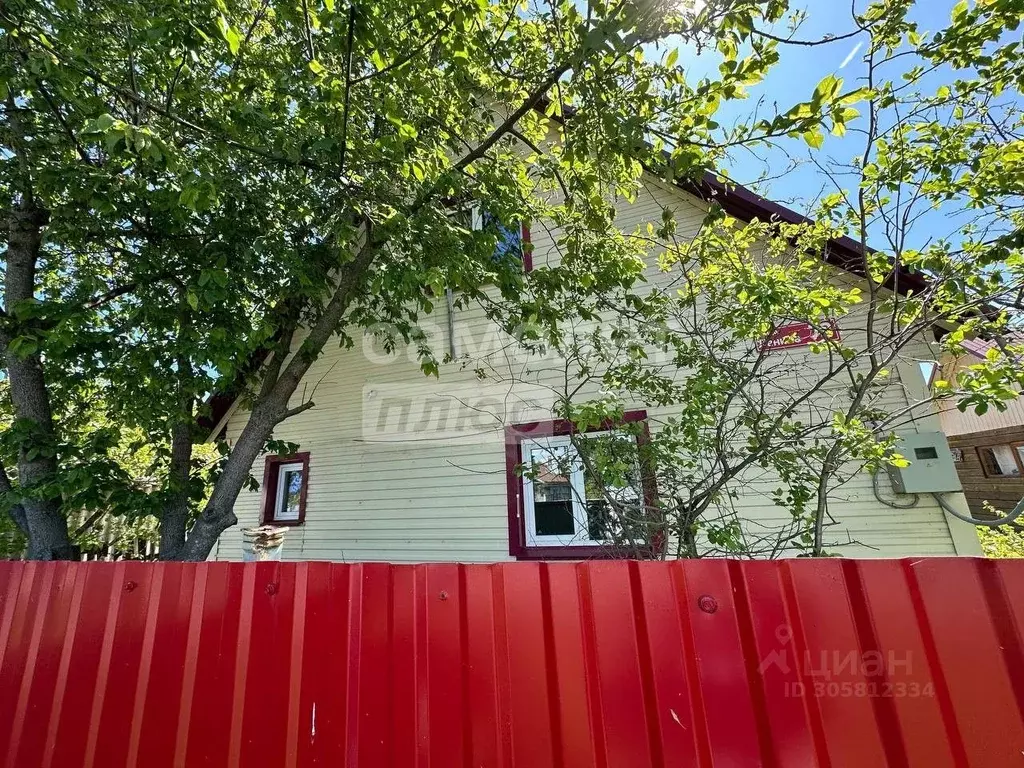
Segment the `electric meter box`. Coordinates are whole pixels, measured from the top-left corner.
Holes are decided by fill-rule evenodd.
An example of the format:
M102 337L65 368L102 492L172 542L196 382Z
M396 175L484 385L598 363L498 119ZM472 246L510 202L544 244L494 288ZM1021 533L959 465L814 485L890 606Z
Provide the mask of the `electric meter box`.
M901 434L894 449L910 462L908 467L887 467L894 492L906 494L956 492L962 488L945 434L941 432L923 432Z

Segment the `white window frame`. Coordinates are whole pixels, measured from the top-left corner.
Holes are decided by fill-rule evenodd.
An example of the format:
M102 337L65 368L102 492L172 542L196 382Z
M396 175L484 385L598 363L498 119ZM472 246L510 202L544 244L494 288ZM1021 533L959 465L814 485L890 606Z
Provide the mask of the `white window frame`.
M301 516L301 495L299 504L293 516L281 516L288 511L286 507L287 487L285 480L288 472L299 471L304 485L307 481L305 475L303 462L291 462L278 465L276 496L274 503L272 522L297 522Z
M589 517L587 506L584 466L569 435L522 440L521 445L522 457L525 470L522 481L526 547L560 547L609 545L606 539L591 539L589 535ZM530 474L533 470L532 455L533 449L551 450L566 446L576 454L569 475L571 493L573 522L575 531L573 535L536 535L536 514L534 502L534 482ZM611 431L605 431L581 433L577 436L587 439L615 434Z

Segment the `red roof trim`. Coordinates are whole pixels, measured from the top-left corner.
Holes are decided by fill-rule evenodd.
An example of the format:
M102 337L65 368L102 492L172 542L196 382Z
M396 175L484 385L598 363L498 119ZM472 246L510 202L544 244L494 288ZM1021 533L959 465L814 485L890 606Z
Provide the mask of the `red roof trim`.
M713 173L707 172L699 182L686 179L674 181L676 186L709 203L717 203L734 218L747 222L757 219L761 221L778 221L791 224L812 224L813 220L777 203L771 201L738 184L724 182ZM834 265L859 277L865 278L863 250L860 243L848 236L828 240L828 249L822 258L825 262ZM882 286L887 289L903 294L909 291L920 292L928 288L927 279L900 266ZM865 250L870 254L876 251L869 247Z

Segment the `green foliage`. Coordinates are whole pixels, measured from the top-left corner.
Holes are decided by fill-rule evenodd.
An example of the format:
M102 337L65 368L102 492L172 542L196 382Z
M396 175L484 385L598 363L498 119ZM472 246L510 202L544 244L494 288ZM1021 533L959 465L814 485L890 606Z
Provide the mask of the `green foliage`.
M1024 557L1024 534L1015 529L979 527L977 530L983 553L986 557L995 558L1019 558Z
M815 162L838 190L824 197L813 212L815 223L737 222L713 205L698 233L680 233L671 211L632 238L661 248L658 263L679 288L624 295L602 329L573 333L559 346L577 376L602 391L597 398L575 383L564 392L567 413L613 415L634 401L660 407L648 447L660 495L657 514L679 555L732 554L773 557L787 551L821 556L827 552L825 528L840 524L828 504L859 471L874 473L909 462L896 452L896 434L942 399L981 414L1016 398L1024 380L1024 349L1019 342L1024 281L1021 127L1024 62L1015 36L1024 8L1018 0L986 2L955 9L946 28L924 35L909 18L912 1L873 4L854 20L866 45L867 86L846 92L835 74L821 79L810 100L774 117L736 129L734 138L756 129L769 141L784 136L805 142L815 153ZM911 388L918 359L963 354L965 340L979 336L999 341L984 361L964 367L956 381L939 381L928 395L893 402L893 387ZM772 353L759 343L789 323L807 324L819 332L806 353ZM850 122L864 138L861 159L833 161L823 153L824 128L843 136ZM782 522L744 521L737 502L760 492L784 513ZM763 39L755 28L725 26L717 47L730 55ZM963 220L951 238L941 239L917 231L945 217ZM846 236L864 256L835 258L828 240ZM838 263L867 279L855 280L826 265ZM721 71L734 71L733 59Z
M300 378L278 366L296 326L325 330L307 335L296 359L309 366L333 331L346 345L366 331L416 344L424 373L437 375L439 362L419 327L440 287L454 289L459 307L478 302L506 328L528 325L537 338L555 339L566 318L592 312L599 294L629 289L643 274L642 253L615 227L609 195L635 196L643 167L658 167L671 176L699 175L719 161L724 147L761 138L765 128L722 129L713 117L720 103L743 97L777 59L776 42L749 36L754 24L780 18L785 2L749 0L689 11L675 3L555 3L527 10L510 0L294 4L262 1L40 3L13 0L0 11L0 84L4 95L0 188L8 212L25 203L45 213L45 243L28 269L32 299L6 301L2 330L6 355L45 363L46 390L60 421L87 401L104 403L102 423L58 428L45 446L37 423L18 416L4 441L5 464L46 454L59 468L18 491L26 500L58 499L65 510L104 506L135 517L186 492L193 517L201 511L212 527L230 524L230 504L240 488L233 462L248 467L253 450L265 444ZM244 438L242 452L226 451L210 474L194 471L186 485L166 479L160 491L141 500L111 450L126 433L137 434L165 469L176 424L201 439L200 421L210 394L241 377L243 404L268 411L268 424ZM464 228L450 212L472 200L509 226L546 219L562 228L564 260L525 279L515 263L493 261L494 235ZM662 63L645 60L643 45L677 36L687 43L720 41L721 76L693 82L670 55ZM831 92L772 120L772 131L806 132ZM216 507L203 507L211 482L224 485Z

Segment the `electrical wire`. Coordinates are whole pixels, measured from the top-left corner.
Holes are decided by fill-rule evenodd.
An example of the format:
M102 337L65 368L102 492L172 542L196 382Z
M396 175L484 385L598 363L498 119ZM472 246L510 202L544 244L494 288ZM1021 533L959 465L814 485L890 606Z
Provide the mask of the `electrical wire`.
M1010 513L1000 518L994 519L978 519L960 512L949 505L943 497L944 493L931 493L936 501L943 510L958 519L977 526L990 527L996 527L1012 523L1024 515L1024 498L1022 498ZM909 509L917 506L920 501L920 494L916 493L900 495L908 495L913 497L912 502L900 504L882 497L880 493L878 479L879 471L875 470L872 474L872 489L876 499L881 503L891 508L898 509Z
M1000 518L992 520L982 520L959 512L947 504L940 493L932 493L933 496L944 511L959 519L977 526L992 527L996 527L1014 522L1024 514L1024 498L1022 498L1011 512Z
M920 495L916 493L910 494L903 494L912 496L913 500L908 503L899 504L883 498L880 493L878 482L879 470L872 471L872 489L876 499L881 503L895 509L909 509L917 506L920 501Z

